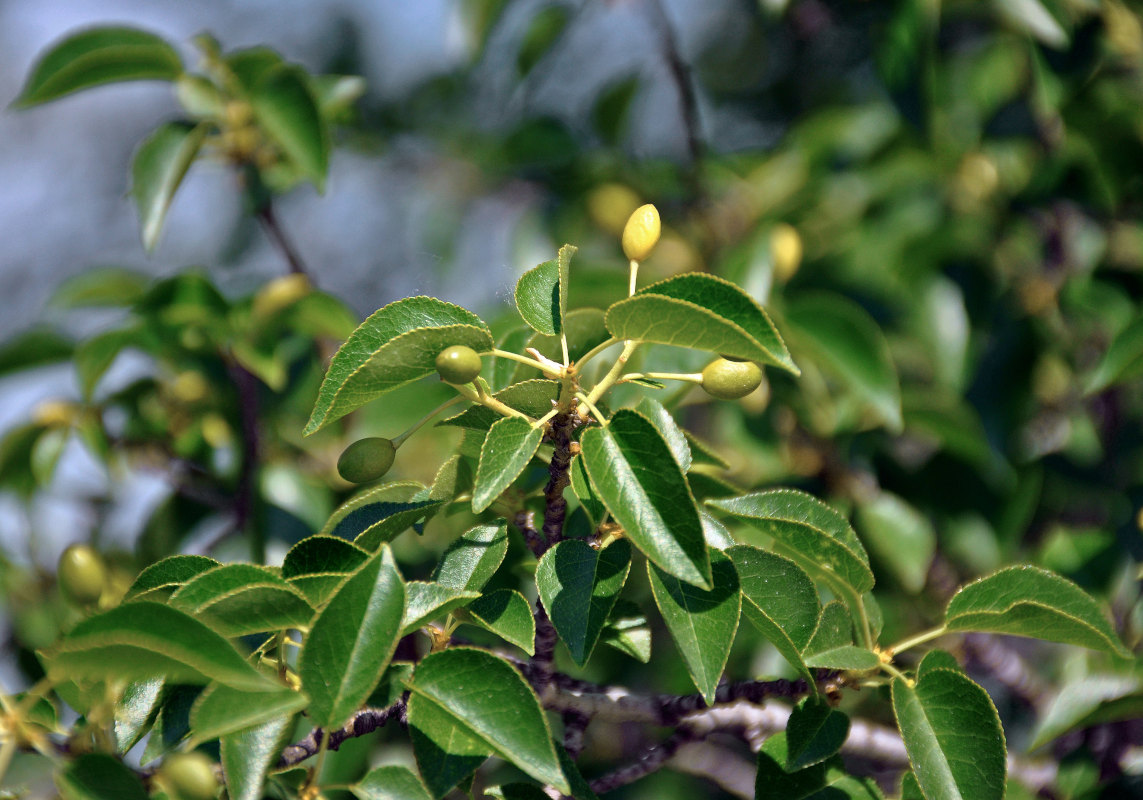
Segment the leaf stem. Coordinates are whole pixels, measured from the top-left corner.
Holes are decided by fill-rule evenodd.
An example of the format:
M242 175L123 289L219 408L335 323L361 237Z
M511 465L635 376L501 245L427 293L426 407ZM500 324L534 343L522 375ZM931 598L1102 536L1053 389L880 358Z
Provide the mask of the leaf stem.
M619 378L630 357L641 342L637 340L628 340L615 363L605 376L593 387L587 398L589 406L597 402L600 398Z
M939 638L947 633L947 626L943 624L908 638L907 638L887 649L889 653L896 655L920 644Z
M676 380L699 384L703 379L702 373L670 373L652 372L638 373L625 373L616 382L621 383L639 379L662 380Z
M548 366L535 359L522 355L494 348L489 353L496 357L512 360L535 368L545 372L549 370Z
M894 678L899 678L904 681L907 685L912 686L916 683L902 672L891 664L892 663L884 662L880 665L882 670Z
M530 423L535 421L529 416L511 407L487 393L477 384L477 390L470 384L454 385L454 389L465 398L485 406L504 416L517 416L529 421Z
M601 426L606 427L608 422L604 415L596 407L588 396L581 392L576 392L576 398L586 406Z
M582 369L583 365L593 358L620 341L615 338L610 338L595 346L580 358L576 363L577 369Z
M540 427L561 411L557 406L533 423L531 427L536 428Z
M427 414L402 433L390 440L395 448L399 447L408 438L434 417L446 409L458 403L464 398L457 396L445 402Z

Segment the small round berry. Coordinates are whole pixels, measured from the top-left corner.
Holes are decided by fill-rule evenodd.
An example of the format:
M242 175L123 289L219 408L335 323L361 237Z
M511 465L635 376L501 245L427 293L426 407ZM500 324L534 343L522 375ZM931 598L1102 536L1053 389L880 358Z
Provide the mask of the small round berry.
M711 396L721 399L737 399L748 395L760 385L762 378L762 373L758 365L750 361L732 361L725 358L719 358L707 365L702 372L702 388Z
M57 578L62 591L70 600L79 605L89 605L98 601L103 591L107 574L102 558L92 547L82 544L73 544L64 550L58 563Z
M654 205L646 204L636 209L629 218L622 233L622 248L627 258L637 262L645 260L650 254L659 240L661 232L661 224L659 214Z
M344 450L337 462L337 469L342 478L353 483L367 483L382 477L392 467L396 450L391 440L379 437L368 437L353 443Z
M462 345L456 345L447 348L439 353L435 360L436 369L442 380L452 384L467 384L474 380L480 373L482 366L481 357L472 348Z
M198 752L172 754L166 758L159 770L158 775L170 794L179 800L213 800L217 795L220 788L211 760L203 754Z
M803 256L803 243L798 231L791 225L784 223L778 223L771 231L770 246L774 277L780 283L787 283L798 270Z

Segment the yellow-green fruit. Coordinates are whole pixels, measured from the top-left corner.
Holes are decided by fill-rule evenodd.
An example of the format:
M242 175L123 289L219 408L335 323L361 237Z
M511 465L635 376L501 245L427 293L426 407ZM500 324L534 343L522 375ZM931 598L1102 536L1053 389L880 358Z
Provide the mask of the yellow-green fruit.
M216 797L220 788L211 760L202 753L192 752L169 755L164 761L157 775L170 793L179 800L211 800Z
M803 256L803 243L797 230L789 224L779 223L772 228L770 243L774 277L780 283L787 283L798 270Z
M640 197L630 187L616 183L605 183L593 189L586 198L588 213L594 223L604 230L617 236L621 235L625 225L632 212L640 206Z
M711 396L721 399L738 399L751 393L760 385L762 378L761 369L752 361L733 361L720 357L706 366L702 372L702 388Z
M88 605L98 601L103 591L107 574L102 558L91 546L80 544L74 544L65 549L60 558L57 571L57 579L62 590L67 597L78 605Z
M474 380L480 373L482 366L481 358L472 348L462 345L457 345L445 349L439 353L435 360L436 369L442 380L452 384L466 384Z
M661 232L661 224L658 212L654 205L646 204L636 209L629 218L624 228L622 236L622 247L627 259L635 261L641 261L647 258L659 240Z
M355 442L346 448L338 459L337 469L342 478L353 483L366 483L380 478L390 469L394 461L396 449L391 440L379 437L369 437Z

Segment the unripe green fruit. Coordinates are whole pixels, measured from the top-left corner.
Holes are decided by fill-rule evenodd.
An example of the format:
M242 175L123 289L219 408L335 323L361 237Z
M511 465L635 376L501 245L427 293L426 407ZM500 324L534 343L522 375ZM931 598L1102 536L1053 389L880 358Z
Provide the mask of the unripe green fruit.
M342 478L353 483L366 483L380 478L390 469L394 461L396 449L391 440L379 437L368 437L355 442L346 448L338 459L337 469Z
M624 253L628 259L639 262L647 258L658 242L661 234L661 224L659 214L655 206L650 204L646 204L636 209L631 215L624 228L621 241Z
M72 544L61 554L57 570L57 579L62 590L67 597L78 605L88 605L98 601L103 591L107 573L101 556L90 546L81 544Z
M435 365L438 373L443 380L451 384L467 384L474 380L480 373L482 366L481 358L472 348L462 345L456 345L445 349L439 353L435 360Z
M217 795L220 787L214 772L211 760L201 753L193 752L169 755L164 761L157 774L170 793L179 800L213 800Z
M737 399L748 395L760 385L762 378L761 369L752 361L733 361L723 358L719 358L707 365L702 372L702 387L711 396L721 399Z

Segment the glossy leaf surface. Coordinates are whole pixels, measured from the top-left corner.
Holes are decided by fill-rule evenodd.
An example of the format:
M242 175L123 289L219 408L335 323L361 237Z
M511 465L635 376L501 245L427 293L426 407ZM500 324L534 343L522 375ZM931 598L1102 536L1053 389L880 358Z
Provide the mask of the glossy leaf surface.
M915 776L926 797L935 800L998 800L1004 796L1006 769L1006 746L998 715L989 697L981 688L960 672L938 668L928 672L912 687L900 678L894 679L892 686L893 706Z
M298 668L305 692L313 699L308 711L316 724L325 728L342 725L370 694L388 663L399 639L405 604L404 586L388 547L384 547L343 584L315 620L304 644Z
M700 519L688 486L667 443L647 419L634 411L624 409L615 412L608 427L590 427L581 436L581 458L591 482L612 515L623 528L634 545L664 571L707 589L711 586L710 564Z
M426 656L417 666L411 687L418 701L434 707L436 712L443 712L472 737L483 742L494 752L544 784L553 786L566 793L570 791L552 744L547 722L538 700L523 678L506 662L487 652L466 648L451 648ZM415 718L410 710L410 724L424 729L422 721Z
M479 352L490 350L493 343L490 333L479 317L460 307L431 297L418 296L397 301L382 308L365 320L335 354L324 379L313 412L304 432L309 434L385 393L435 372L435 358L443 349L454 345L465 345Z
M544 554L537 566L535 578L538 592L549 617L576 664L584 666L591 654L630 571L631 557L630 545L619 539L600 551L594 550L582 540L568 539L555 545Z
M950 630L996 632L1082 646L1125 657L1130 657L1098 603L1071 581L1041 568L1029 566L1012 566L962 587L950 601L946 611L946 624Z
M726 664L737 628L742 598L738 578L732 561L720 551L712 550L710 554L714 588L708 591L687 583L649 563L648 572L655 602L696 686L709 705Z
M537 450L545 432L543 426L535 427L528 421L520 417L503 417L492 425L482 447L473 490L472 508L474 513L482 513L523 472Z
M634 296L611 305L606 314L607 327L615 337L700 349L777 366L795 375L799 374L782 339L765 311L739 287L725 280L709 274L689 273L664 280L639 290Z

